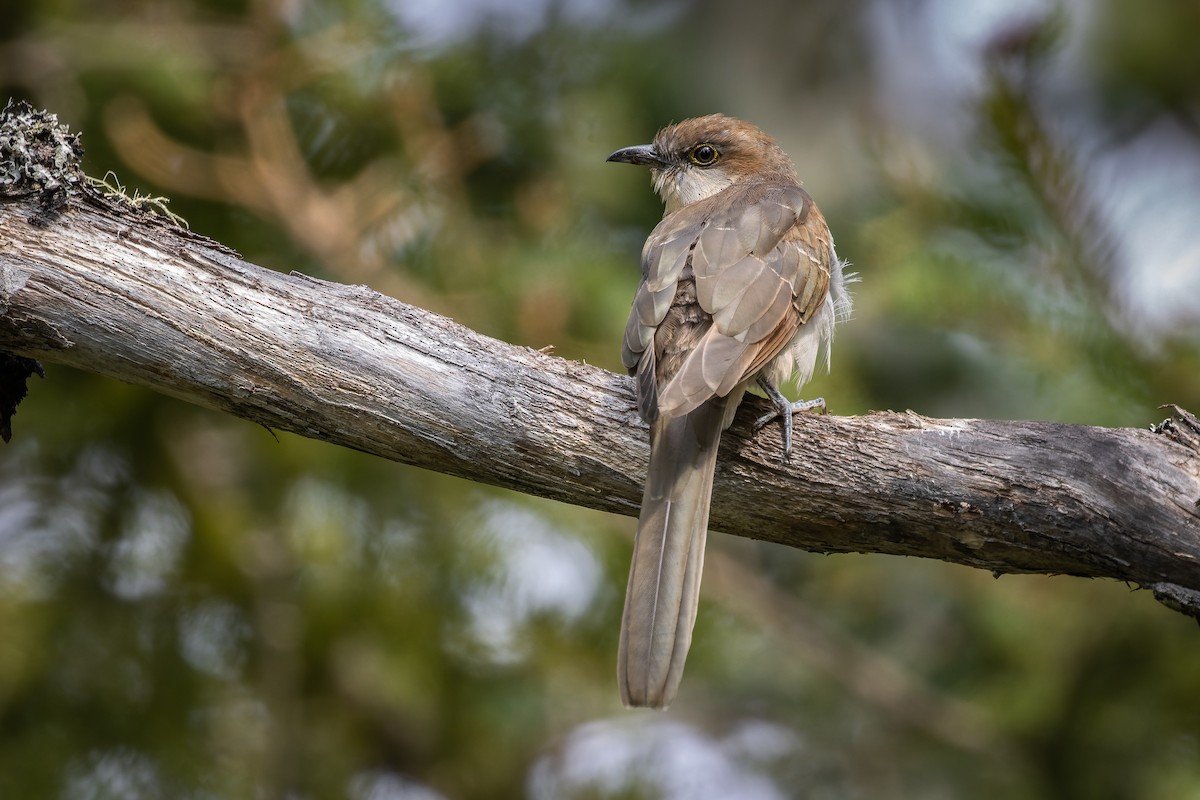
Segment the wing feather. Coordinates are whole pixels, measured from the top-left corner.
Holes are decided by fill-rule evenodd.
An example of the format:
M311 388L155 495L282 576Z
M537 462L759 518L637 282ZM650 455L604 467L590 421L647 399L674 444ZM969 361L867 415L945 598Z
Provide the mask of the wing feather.
M671 416L689 413L713 397L722 397L750 378L782 352L820 304L828 284L828 252L813 252L813 246L828 249L828 241L811 242L803 230L806 217L815 210L807 193L796 184L751 183L738 185L666 216L646 242L642 258L643 281L636 295L624 336L623 361L627 369L638 372L639 408L648 421L657 413ZM684 307L696 303L707 316L701 325Z

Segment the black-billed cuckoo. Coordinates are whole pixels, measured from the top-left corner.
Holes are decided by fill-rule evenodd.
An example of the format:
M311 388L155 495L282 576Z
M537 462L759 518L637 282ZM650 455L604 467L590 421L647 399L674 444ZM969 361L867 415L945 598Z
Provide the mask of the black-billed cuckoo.
M801 186L791 161L772 138L753 125L720 114L682 121L659 131L652 144L618 149L607 160L649 166L654 188L666 204L664 217L650 235L642 251L642 277L624 333L623 365L636 377L639 413L650 426L651 452L627 590L618 657L618 682L625 705L666 708L678 690L696 616L716 455L721 434L730 423L749 384L758 383L775 407L783 422L785 459L791 452L791 413L825 406L822 399L789 403L776 387L795 372L801 386L811 378L822 350L827 360L835 322L849 314L850 300L826 222L810 196Z

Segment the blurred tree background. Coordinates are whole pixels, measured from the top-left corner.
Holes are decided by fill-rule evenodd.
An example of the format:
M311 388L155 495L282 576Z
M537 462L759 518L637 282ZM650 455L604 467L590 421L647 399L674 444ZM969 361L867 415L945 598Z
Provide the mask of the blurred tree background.
M945 564L867 555L819 556L715 534L689 669L674 709L661 715L619 708L614 653L634 521L516 495L338 450L50 363L16 417L14 443L0 449L0 797L27 798L788 798L1200 798L1200 634L1195 624L1116 582L990 574ZM722 111L756 122L779 138L830 221L840 252L860 274L855 318L840 329L832 373L807 388L842 415L892 407L938 416L1048 419L1140 427L1163 418L1160 402L1200 409L1200 6L1187 0L1064 2L596 0L53 0L8 4L0 28L0 90L54 112L85 138L87 172L169 200L192 227L265 266L370 286L499 338L615 369L641 242L662 212L643 171L603 163L607 154L683 117Z

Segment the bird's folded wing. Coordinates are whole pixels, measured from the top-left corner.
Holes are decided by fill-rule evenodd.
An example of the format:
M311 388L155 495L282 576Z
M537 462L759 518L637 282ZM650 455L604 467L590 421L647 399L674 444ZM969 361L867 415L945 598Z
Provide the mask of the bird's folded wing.
M697 302L714 322L673 374L659 377L654 405L658 412L670 416L686 414L714 396L724 396L780 354L821 301L828 283L828 270L810 252L802 230L806 217L813 209L811 198L798 185L754 184L735 187L668 217L661 225L664 235L651 237L644 252L644 271L647 277L639 296L657 286L663 303L642 317L637 299L627 332L626 348L636 344L639 362L653 338L653 327L660 323L672 304L666 293L680 278L694 277ZM677 218L692 210L686 226ZM636 325L638 335L631 341L629 333ZM680 252L688 254L680 265Z

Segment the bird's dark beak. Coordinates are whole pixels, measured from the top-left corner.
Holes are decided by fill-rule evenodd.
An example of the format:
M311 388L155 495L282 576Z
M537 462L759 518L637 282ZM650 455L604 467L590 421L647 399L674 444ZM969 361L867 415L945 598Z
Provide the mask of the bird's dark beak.
M664 166L664 161L653 145L639 145L621 149L611 154L605 161L610 162L618 162L656 167Z

